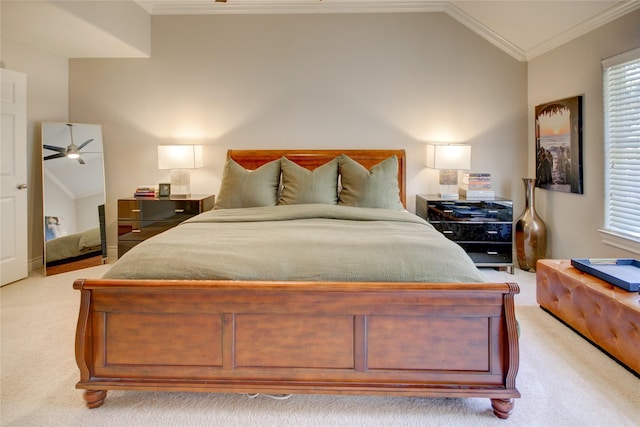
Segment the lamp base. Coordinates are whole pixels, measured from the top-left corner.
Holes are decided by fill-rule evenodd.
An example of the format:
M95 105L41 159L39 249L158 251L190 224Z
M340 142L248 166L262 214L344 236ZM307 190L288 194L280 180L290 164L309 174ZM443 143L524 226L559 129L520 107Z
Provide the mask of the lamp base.
M439 177L439 190L438 194L440 198L445 199L459 199L458 188L458 170L440 170Z
M439 187L438 196L442 199L459 199L460 195L459 194L457 185L440 185Z
M186 198L190 197L190 172L185 170L171 170L171 191L170 196L173 198Z

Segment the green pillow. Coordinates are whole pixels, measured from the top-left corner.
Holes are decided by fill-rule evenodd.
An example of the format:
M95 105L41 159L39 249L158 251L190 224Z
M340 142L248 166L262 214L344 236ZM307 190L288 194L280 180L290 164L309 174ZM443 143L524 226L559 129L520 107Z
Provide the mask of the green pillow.
M261 166L255 170L251 171L245 169L230 157L225 164L221 186L214 205L214 209L244 208L248 207L271 206L276 205L280 178L280 160L275 160Z
M282 187L278 205L309 204L317 203L326 204L337 204L338 198L337 186L338 180L338 157L318 167L312 171L307 169L284 157L281 159L282 179Z
M392 156L375 165L369 170L356 161L343 154L340 158L339 164L341 177L341 189L339 196L338 204L342 205L358 207L380 208L402 210L403 206L400 200L398 178L398 161L397 156Z

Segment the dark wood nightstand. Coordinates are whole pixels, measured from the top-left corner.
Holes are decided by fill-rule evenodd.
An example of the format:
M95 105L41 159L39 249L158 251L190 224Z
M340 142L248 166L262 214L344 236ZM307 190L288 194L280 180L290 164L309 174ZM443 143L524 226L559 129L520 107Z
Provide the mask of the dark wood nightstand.
M148 238L174 227L185 220L213 208L215 195L193 195L187 198L154 197L135 197L118 199L118 258L133 247Z
M443 199L435 195L416 195L416 215L425 219L448 238L461 246L469 255L477 267L491 267L504 268L513 274L513 236L512 232L513 222L513 201L501 198L482 200L469 200L461 198L455 200Z

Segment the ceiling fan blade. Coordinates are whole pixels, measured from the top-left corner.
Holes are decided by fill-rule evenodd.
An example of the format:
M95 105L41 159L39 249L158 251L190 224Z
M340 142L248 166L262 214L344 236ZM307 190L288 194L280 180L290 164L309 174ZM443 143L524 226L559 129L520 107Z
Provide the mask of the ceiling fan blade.
M54 146L43 144L43 148L46 149L59 152L60 153L64 153L66 150L66 148L65 148Z
M85 163L81 157L78 157L77 160L81 165L85 165Z
M92 138L88 140L81 144L78 148L78 150L80 150L95 139Z
M48 160L57 158L61 158L66 157L64 153L59 153L57 154L49 155L44 157L44 160Z

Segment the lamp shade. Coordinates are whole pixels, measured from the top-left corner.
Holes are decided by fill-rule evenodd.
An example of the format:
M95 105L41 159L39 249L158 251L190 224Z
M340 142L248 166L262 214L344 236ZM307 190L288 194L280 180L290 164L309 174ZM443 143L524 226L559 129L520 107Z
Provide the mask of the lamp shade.
M467 170L471 168L471 146L467 144L427 144L427 167L434 169L455 170Z
M157 147L158 149L158 169L191 169L203 167L203 149L202 145L161 145Z

